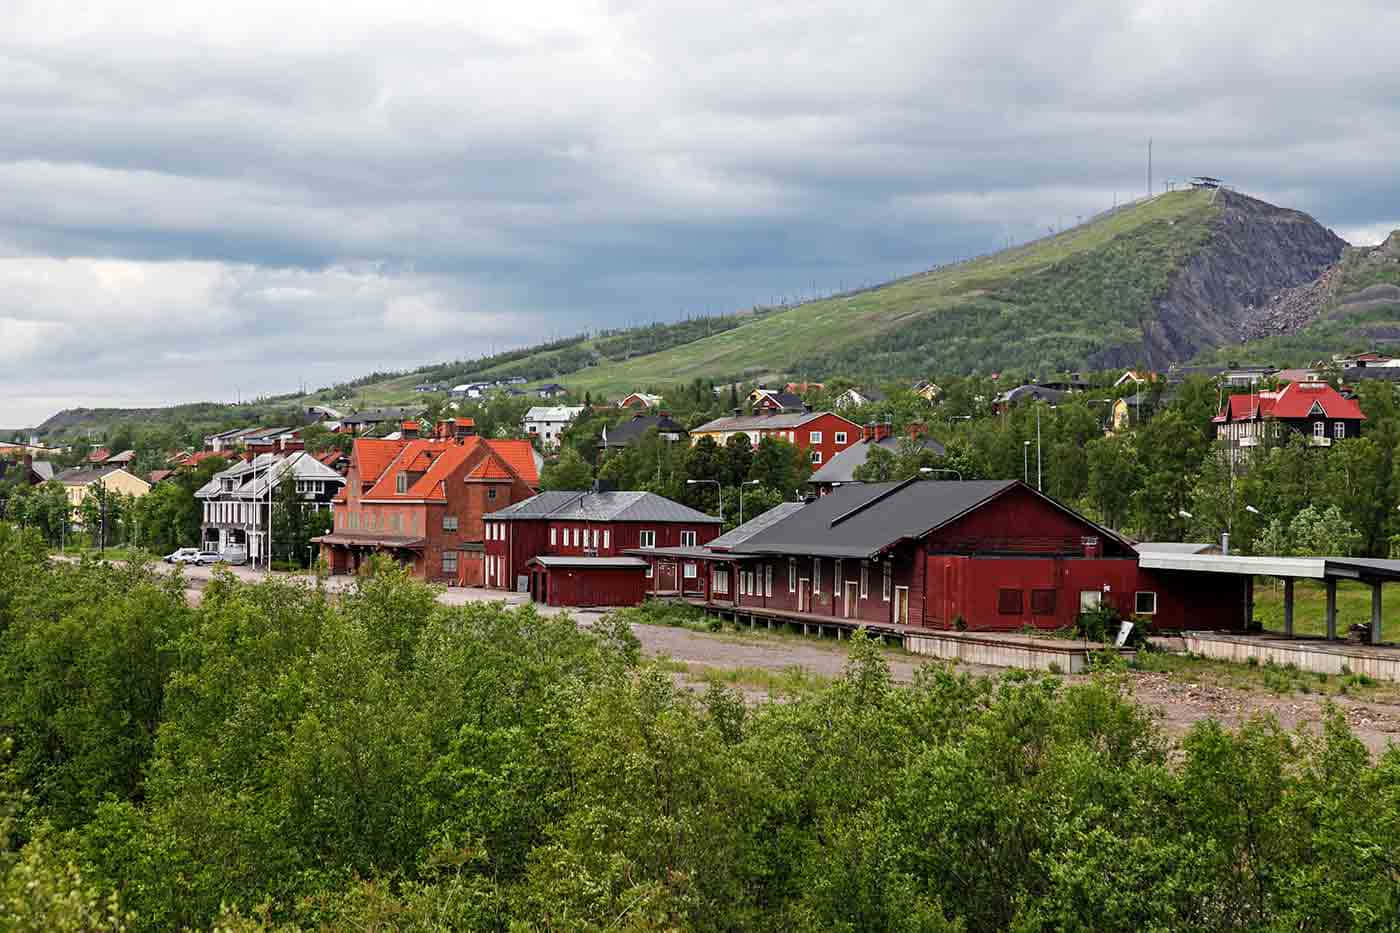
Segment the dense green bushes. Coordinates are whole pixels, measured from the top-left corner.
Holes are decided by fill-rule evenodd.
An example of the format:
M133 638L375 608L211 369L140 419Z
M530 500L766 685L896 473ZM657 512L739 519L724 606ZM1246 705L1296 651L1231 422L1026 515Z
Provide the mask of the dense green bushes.
M184 608L180 586L137 569L47 566L31 543L0 529L0 728L12 745L0 809L7 840L0 864L0 928L104 929L130 911L132 929L200 928L713 930L1392 929L1400 912L1400 752L1372 762L1338 719L1317 739L1302 740L1260 720L1234 734L1210 723L1194 729L1176 754L1112 678L1074 685L1022 674L987 680L929 667L911 687L895 687L875 647L855 639L844 678L800 698L750 709L718 685L697 697L658 668L638 666L636 639L615 619L583 632L570 622L492 605L444 608L431 590L385 567L338 601L315 589L216 578L197 609Z

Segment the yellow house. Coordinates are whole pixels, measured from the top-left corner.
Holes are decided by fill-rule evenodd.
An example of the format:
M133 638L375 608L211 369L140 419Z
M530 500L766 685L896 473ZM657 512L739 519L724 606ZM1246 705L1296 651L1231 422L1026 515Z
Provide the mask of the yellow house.
M100 484L109 491L136 497L144 496L151 488L151 484L121 468L98 467L91 469L72 469L55 478L64 485L70 505L75 509L81 505L90 491Z

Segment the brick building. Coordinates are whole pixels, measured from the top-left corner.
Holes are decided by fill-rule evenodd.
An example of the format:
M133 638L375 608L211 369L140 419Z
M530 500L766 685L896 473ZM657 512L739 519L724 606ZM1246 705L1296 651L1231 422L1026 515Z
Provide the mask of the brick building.
M334 531L317 539L331 573L354 573L372 553L386 553L407 565L421 578L458 585L480 585L483 579L484 516L534 495L539 483L539 458L528 441L486 439L462 432L466 429L449 419L438 424L432 436L394 440L360 438L355 441L345 487L334 501Z

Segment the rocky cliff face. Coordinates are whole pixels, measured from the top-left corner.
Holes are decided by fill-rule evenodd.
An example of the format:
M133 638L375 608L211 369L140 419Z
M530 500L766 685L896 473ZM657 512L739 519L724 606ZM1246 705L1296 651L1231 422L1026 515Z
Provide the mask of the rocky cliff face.
M1280 208L1223 188L1216 195L1218 211L1209 241L1181 268L1166 294L1154 302L1153 316L1143 322L1144 341L1138 358L1159 367L1188 358L1204 349L1238 342L1261 333L1280 294L1317 280L1339 260L1347 243L1304 213Z

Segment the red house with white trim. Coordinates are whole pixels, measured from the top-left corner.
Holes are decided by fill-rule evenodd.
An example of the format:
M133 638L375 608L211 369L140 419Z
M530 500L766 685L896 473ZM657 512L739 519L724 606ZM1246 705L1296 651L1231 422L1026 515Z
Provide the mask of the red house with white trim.
M624 553L638 547L702 546L719 535L721 520L650 492L578 491L548 491L493 513L485 518L485 586L515 591L525 579L535 600L555 605L636 605L650 586L651 566ZM676 589L674 581L664 581L663 591Z
M1335 441L1360 435L1361 423L1366 420L1357 401L1344 396L1326 382L1291 382L1278 391L1265 391L1229 396L1213 422L1216 426L1216 437L1234 449L1256 447L1271 439L1282 442L1286 431L1300 433L1314 446L1329 446Z
M765 437L776 437L807 451L813 465L818 466L828 462L839 453L863 439L861 425L834 413L806 411L743 415L736 410L735 415L712 420L691 431L691 444L697 443L701 437L711 437L721 448L736 434L746 434L754 447Z

